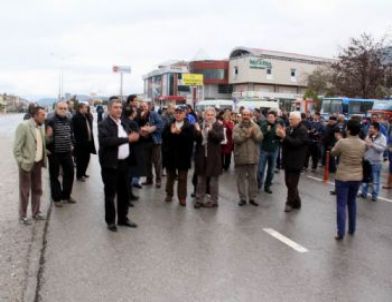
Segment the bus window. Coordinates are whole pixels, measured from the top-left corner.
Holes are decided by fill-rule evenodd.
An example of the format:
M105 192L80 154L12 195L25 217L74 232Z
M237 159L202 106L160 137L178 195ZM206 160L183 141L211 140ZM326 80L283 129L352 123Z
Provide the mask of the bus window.
M343 111L342 100L333 100L331 101L330 112L331 114L338 113L343 113Z
M324 113L330 113L331 111L330 112L331 108L331 102L333 101L329 100L323 100L322 105L321 111Z
M363 102L351 102L349 103L348 114L352 115L353 114L361 114L363 112L361 108L363 104Z

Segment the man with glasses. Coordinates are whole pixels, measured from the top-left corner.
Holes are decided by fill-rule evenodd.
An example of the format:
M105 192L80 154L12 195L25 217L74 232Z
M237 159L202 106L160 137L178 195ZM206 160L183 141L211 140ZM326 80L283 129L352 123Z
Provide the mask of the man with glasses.
M68 203L73 204L77 201L71 197L74 179L74 164L72 154L74 147L74 139L71 125L71 121L67 116L67 111L68 107L66 101L61 101L56 104L55 114L47 121L46 136L46 140L48 153L51 194L55 207L62 207L63 203ZM62 185L59 180L60 167L62 168Z

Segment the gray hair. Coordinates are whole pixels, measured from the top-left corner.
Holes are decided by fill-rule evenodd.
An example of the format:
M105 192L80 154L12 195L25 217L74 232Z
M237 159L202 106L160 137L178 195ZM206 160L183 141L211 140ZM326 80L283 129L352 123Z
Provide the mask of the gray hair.
M216 109L214 107L210 106L209 106L205 108L204 113L210 112L214 113L215 116L216 114Z
M301 120L301 112L299 111L293 111L292 113L291 111L289 117L297 118L297 119Z

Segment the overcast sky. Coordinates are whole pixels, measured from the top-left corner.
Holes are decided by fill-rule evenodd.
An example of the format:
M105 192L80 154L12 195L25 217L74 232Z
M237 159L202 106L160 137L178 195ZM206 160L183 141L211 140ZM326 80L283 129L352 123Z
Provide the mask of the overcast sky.
M330 57L336 57L340 46L346 46L350 37L356 37L365 31L379 38L387 33L392 33L392 0L386 0L243 0L238 1L224 0L203 0L191 1L168 0L164 1L142 0L0 0L0 92L12 93L31 98L46 96L57 96L59 85L59 75L62 70L64 77L64 92L106 95L118 94L119 89L119 74L112 74L111 67L115 64L132 66L132 73L124 77L124 94L143 91L142 76L157 67L159 63L172 59L192 60L200 49L212 59L226 59L233 47L244 46Z

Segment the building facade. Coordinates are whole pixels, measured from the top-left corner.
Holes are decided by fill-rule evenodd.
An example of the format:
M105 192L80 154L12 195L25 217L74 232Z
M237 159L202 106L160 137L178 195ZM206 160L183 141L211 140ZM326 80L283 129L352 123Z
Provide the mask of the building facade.
M272 98L290 102L303 96L307 87L307 77L317 68L331 64L334 60L319 57L253 48L239 47L231 51L229 59L229 82L233 87L233 98Z

